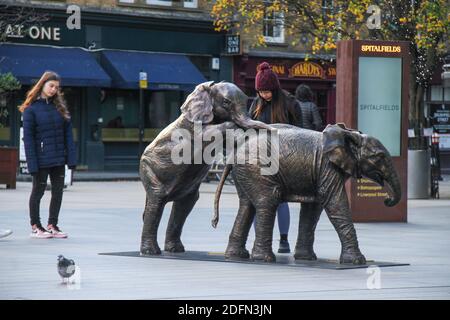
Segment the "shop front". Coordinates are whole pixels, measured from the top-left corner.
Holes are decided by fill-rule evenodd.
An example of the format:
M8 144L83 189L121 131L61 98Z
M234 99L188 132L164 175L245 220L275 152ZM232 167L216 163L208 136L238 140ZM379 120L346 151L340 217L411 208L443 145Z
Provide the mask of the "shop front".
M256 93L254 86L257 67L261 62L266 61L272 66L272 70L278 75L280 82L282 88L294 94L298 85L305 84L311 88L314 94L314 101L317 105L321 114L324 124L335 123L335 108L336 104L335 93L336 66L334 62L322 60L310 60L289 58L285 58L244 55L234 58L233 72L234 82L250 97L255 97Z
M158 134L161 130L175 120L180 114L180 107L185 98L198 84L207 81L204 76L185 55L169 53L157 53L108 49L100 51L100 63L112 78L112 88L102 89L100 105L101 132L97 132L97 139L101 141L94 148L98 150L104 148L104 170L133 170L136 165L142 151L139 147L139 122L142 121L144 129L143 142L146 147ZM147 89L142 91L142 110L138 81L140 72L146 72L148 85Z
M79 170L100 171L104 170L137 171L139 160L139 122L144 121L143 147L149 144L160 131L180 115L180 107L187 96L199 83L210 80L218 81L223 80L231 81L231 57L222 56L223 44L223 34L215 32L210 20L175 19L154 17L149 14L132 16L115 9L110 12L82 11L82 29L69 31L66 26L67 15L64 10L39 8L49 14L50 19L41 26L41 30L53 30L50 36L32 37L28 34L21 35L15 34L8 38L8 43L0 43L0 73L12 72L22 84L22 89L0 100L0 145L19 146L21 118L17 108L23 101L26 93L47 69L61 74L63 91L72 117L77 148ZM148 87L139 92L139 72L146 72L148 77ZM220 68L212 67L212 58L220 59Z
M428 117L430 121L429 125L433 127L433 131L439 135L439 162L442 174L450 174L450 87L445 85L442 79L443 63L439 63L434 73L430 84L425 95L425 103Z
M45 71L50 70L61 75L63 91L72 119L74 140L77 148L77 155L78 159L82 158L80 143L81 139L83 126L81 109L87 88L103 87L107 88L111 86L111 79L91 54L81 48L69 48L39 45L0 43L0 73L12 73L22 85L21 90L3 98L0 104L0 127L0 145L19 146L19 141L21 122L21 116L17 108L24 100L27 92L39 79Z

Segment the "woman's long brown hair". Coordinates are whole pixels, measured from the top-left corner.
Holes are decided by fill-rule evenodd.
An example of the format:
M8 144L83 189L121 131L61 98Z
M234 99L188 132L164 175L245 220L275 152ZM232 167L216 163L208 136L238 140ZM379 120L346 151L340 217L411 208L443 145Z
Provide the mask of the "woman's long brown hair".
M287 115L290 115L295 122L297 120L295 115L290 104L292 103L289 98L290 94L281 89L272 90L272 98L270 103L272 108L271 117L271 123L289 123L289 119L287 119ZM256 103L256 107L253 116L256 119L258 119L264 108L264 99L258 95Z
M37 83L27 92L26 98L22 105L17 108L23 113L32 103L38 99L41 95L42 90L46 82L51 81L56 81L61 82L60 76L54 72L50 71L46 71L41 77ZM59 88L55 95L51 98L53 103L55 104L57 110L65 120L70 120L70 114L66 105L66 102L62 93Z

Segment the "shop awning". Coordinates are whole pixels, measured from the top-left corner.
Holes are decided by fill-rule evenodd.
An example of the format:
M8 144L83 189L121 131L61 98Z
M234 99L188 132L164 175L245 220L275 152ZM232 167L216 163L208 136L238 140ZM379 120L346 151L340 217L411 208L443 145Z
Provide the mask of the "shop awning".
M0 73L11 72L21 83L26 85L33 84L39 79L44 72L48 70L56 72L61 76L62 81L61 86L78 86L111 87L111 80L107 73L105 72L92 54L80 48L70 48L43 46L24 45L4 43L0 45Z
M191 91L197 84L207 81L200 72L185 55L179 54L172 54L129 51L109 50L104 50L102 53L101 64L110 75L113 81L113 87L128 89L139 89L139 73L142 71L147 73L148 89L153 90L174 90Z

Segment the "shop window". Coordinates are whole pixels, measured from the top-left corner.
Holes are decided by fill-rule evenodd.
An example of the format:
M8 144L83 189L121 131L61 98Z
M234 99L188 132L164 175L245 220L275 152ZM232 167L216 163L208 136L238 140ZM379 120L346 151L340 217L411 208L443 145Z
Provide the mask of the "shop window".
M138 123L139 101L138 92L123 90L105 90L103 102L101 106L103 122L102 136L103 142L108 142L117 141L121 142L132 141L138 141Z
M431 86L431 101L442 101L443 99L442 93L443 87L441 86ZM450 101L450 87L446 87L444 93L444 101Z
M108 96L102 104L102 116L103 120L102 139L105 142L139 142L139 91L124 91L118 90L105 93ZM165 127L178 118L183 97L183 93L179 91L146 91L144 94L144 142L151 142L159 133Z
M263 34L266 42L271 43L284 43L284 17L283 13L277 13L271 12L269 13L265 13L264 17L263 26Z
M179 117L180 113L180 108L182 101L182 92L178 91L156 91L151 93L151 96L145 108L145 126L144 139L153 140L160 131Z
M0 141L9 141L11 137L10 134L10 113L8 107L7 100L7 96L5 95L0 95Z

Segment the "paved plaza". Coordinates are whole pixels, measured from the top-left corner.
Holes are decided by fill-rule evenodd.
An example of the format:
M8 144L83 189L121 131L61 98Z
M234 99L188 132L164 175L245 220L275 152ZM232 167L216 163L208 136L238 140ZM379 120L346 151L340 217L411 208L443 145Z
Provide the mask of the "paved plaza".
M98 255L105 252L138 251L139 246L145 195L140 181L93 182L77 181L65 191L60 218L60 227L69 234L69 239L30 239L29 234L28 199L31 189L31 182L18 182L16 190L7 190L4 185L0 186L0 228L11 228L15 232L10 236L0 240L0 299L170 299L233 300L262 299L266 300L289 299L450 299L450 184L449 177L445 175L445 181L441 183L441 200L409 200L408 223L357 223L356 228L361 249L368 260L407 263L411 265L365 269L335 270L267 264L251 264L110 256ZM218 252L224 252L239 201L233 185L226 185L221 200L221 218L217 230L211 227L213 200L216 183L204 183L201 188L201 196L185 226L182 239L187 250ZM324 213L317 228L315 250L319 258L339 259L340 247L337 235ZM75 283L70 285L62 284L55 267L59 253L76 261L78 268L78 276ZM297 233L299 204L291 203L290 245L293 249ZM165 210L159 232L159 244L163 248L165 230L171 207L170 203ZM47 222L50 194L47 190L41 204L41 217L43 224ZM277 248L278 229L275 225L274 239L274 252ZM251 249L254 237L253 229L246 249Z

